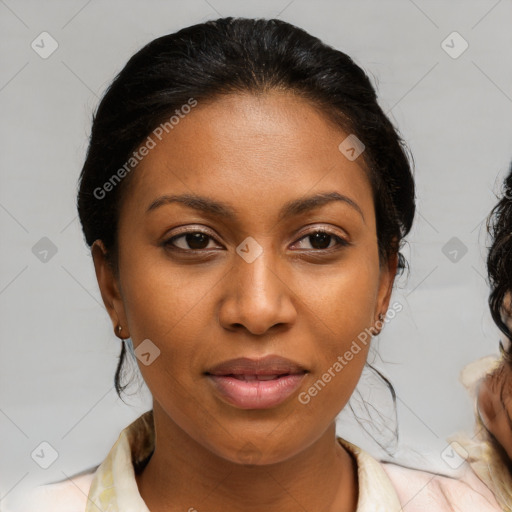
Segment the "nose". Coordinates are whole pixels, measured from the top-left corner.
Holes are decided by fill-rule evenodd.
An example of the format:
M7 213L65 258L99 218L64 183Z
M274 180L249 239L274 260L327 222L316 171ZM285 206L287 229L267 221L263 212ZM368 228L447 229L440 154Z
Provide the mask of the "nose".
M252 334L261 335L278 328L287 329L295 322L297 313L293 298L292 285L282 267L277 268L273 261L274 259L269 250L266 250L251 263L236 255L234 265L230 273L226 277L229 283L219 311L219 321L225 329L230 330L245 329Z

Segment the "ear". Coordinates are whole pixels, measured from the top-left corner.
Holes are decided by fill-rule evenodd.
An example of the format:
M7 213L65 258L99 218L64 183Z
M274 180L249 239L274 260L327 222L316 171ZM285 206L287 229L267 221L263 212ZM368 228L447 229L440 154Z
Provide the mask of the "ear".
M385 315L388 309L393 289L393 286L398 266L398 253L393 254L395 255L390 256L386 262L381 266L380 273L380 278L377 303L376 306L375 317L378 318L379 314Z
M97 280L103 301L113 325L114 332L119 338L121 336L117 329L118 324L122 326L121 334L123 338L130 337L122 297L118 280L114 274L113 270L109 264L107 258L107 251L101 239L99 239L92 244L91 251Z

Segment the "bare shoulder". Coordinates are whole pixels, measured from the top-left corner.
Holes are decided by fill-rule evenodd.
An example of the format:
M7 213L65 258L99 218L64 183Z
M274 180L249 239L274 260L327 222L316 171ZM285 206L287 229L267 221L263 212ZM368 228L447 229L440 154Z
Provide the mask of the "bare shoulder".
M455 510L486 512L502 510L491 491L476 475L469 466L465 466L458 477L454 478L424 471L413 469L387 462L383 462L382 467L392 482L405 512L412 512L426 510L450 511Z
M1 510L5 512L84 512L86 506L88 493L95 473L95 468L88 471L59 482L37 486L31 489L27 489L23 491L22 496L15 497L7 503L7 508Z

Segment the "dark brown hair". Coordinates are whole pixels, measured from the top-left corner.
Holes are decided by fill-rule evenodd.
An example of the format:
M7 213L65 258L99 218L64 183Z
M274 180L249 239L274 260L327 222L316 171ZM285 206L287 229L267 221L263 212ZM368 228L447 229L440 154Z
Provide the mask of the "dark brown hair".
M487 260L487 267L490 286L489 305L492 317L497 326L507 338L512 339L512 334L506 323L506 317L512 317L512 312L504 302L507 294L512 294L512 163L509 172L503 183L501 196L498 202L491 212L487 220L487 229L491 239ZM510 350L506 351L500 341L500 350L505 359L512 365L512 344Z

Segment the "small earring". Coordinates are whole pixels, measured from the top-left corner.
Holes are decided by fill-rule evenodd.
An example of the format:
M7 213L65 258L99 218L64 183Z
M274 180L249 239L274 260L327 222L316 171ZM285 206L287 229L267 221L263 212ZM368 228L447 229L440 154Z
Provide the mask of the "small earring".
M382 325L381 328L377 328L376 326L373 326L373 333L371 333L375 336L379 335L382 329ZM378 317L378 321L382 324L384 320L384 315L381 313L379 313Z
M119 336L121 335L122 327L123 326L119 325L116 328L117 332Z

